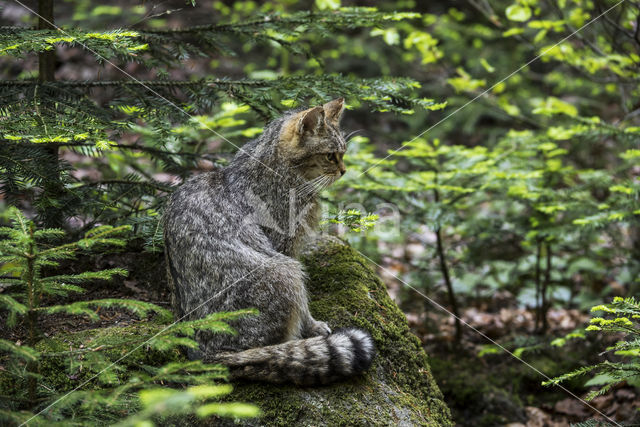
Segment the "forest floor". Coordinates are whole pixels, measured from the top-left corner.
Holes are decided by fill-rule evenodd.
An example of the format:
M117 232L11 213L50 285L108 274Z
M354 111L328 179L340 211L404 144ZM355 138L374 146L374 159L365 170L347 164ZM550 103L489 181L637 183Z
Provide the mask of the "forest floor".
M589 376L562 385L567 388L541 386L544 380L602 360L601 352L615 341L598 339L572 340L562 347L550 346L552 340L584 327L588 321L589 315L576 309L553 308L548 313L549 330L544 334L536 333L534 311L518 307L516 298L507 292L496 292L489 301L467 301L461 315L463 332L461 342L456 345L454 318L421 298L411 300L396 281L387 282L391 296L404 294L400 304L408 319L411 329L421 340L429 356L432 371L456 422L460 426L559 427L592 420L592 425L611 425L603 415L625 425L640 425L640 396L635 388L624 384L585 404L584 399L593 388L582 386ZM437 300L442 306L447 307L447 301Z
M412 328L422 341L430 357L431 368L458 425L465 426L500 425L542 427L566 426L591 419L605 421L603 414L618 422L633 423L628 425L640 425L640 418L637 414L640 407L640 398L633 387L621 386L589 402L591 408L577 398L584 399L591 389L580 386L588 377L577 382L565 384L566 389L542 386L543 374L552 377L568 372L586 364L597 362L598 349L603 350L607 345L601 342L587 342L579 340L562 348L554 348L548 344L555 336L567 334L552 334L537 337L533 340L524 340L522 335L516 336L513 332L514 324L531 317L517 309L502 309L497 312L481 312L473 308L468 308L461 318L483 332L493 330L492 338L513 353L518 343L530 344L531 350L520 355L527 365L504 350L498 349L496 353L480 356L487 341L470 329L464 333L460 346L453 345L454 328L448 317L431 314L431 321L441 322L440 334L425 330L424 324L419 317L408 313ZM549 314L560 322L574 317L572 310L558 309ZM587 354L597 356L590 359Z

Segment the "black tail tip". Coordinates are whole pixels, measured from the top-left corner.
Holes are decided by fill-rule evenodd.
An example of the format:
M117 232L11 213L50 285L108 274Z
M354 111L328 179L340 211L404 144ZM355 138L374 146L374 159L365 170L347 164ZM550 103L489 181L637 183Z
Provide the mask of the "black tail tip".
M334 331L330 336L343 336L348 338L351 342L353 354L352 363L352 373L360 373L370 368L376 352L375 344L369 332L356 328L345 328Z

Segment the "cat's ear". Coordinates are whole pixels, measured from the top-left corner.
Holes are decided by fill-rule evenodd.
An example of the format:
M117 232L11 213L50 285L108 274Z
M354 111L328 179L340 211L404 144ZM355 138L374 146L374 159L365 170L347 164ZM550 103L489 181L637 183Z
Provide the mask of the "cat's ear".
M280 143L282 147L287 147L290 149L298 149L304 139L305 135L312 135L321 133L325 126L325 113L322 107L316 107L299 112L287 119L282 128L280 138Z
M322 107L315 107L304 111L299 114L298 119L297 133L301 136L305 134L317 134L322 128L324 126L325 112Z
M338 125L344 110L344 98L340 97L329 102L323 105L322 109L323 108L327 122L335 126Z

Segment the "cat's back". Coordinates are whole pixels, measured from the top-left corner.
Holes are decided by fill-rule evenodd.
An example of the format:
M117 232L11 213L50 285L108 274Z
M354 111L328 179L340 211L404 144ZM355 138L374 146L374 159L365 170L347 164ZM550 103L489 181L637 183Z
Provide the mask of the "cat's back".
M198 175L188 180L177 189L171 196L164 214L165 230L180 233L195 230L201 231L209 228L224 220L225 215L219 215L222 211L230 209L224 199L224 178L221 168L216 170Z

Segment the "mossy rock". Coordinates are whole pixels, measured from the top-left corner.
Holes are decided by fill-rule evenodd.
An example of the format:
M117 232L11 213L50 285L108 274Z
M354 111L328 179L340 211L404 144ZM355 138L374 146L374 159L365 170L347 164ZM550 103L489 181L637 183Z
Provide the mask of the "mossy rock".
M432 371L439 380L440 387L449 402L453 402L451 408L455 418L463 426L476 426L480 427L500 425L505 425L509 423L526 423L527 419L524 405L515 391L519 388L518 383L522 381L521 365L502 368L503 375L496 375L491 369L477 369L482 365L482 361L476 359L477 356L471 356L464 353L460 353L445 360L434 357L430 358Z
M246 425L288 426L293 425L317 426L350 425L419 425L442 426L451 425L450 412L431 374L426 355L419 341L409 330L405 316L390 298L384 285L369 266L367 261L353 249L336 238L325 238L316 241L302 256L309 278L310 309L316 319L327 321L332 329L355 325L370 332L376 343L377 355L370 370L364 375L327 386L305 388L257 383L238 383L228 400L253 403L262 409L262 417L242 422ZM62 334L42 340L37 347L41 352L61 352L85 346L109 346L112 338L151 334L163 327L157 323L149 321L122 327L101 328ZM46 378L49 386L61 391L71 389L90 377L89 372L85 375L69 376L69 367L61 365L61 360L51 358L42 364L40 373ZM163 353L150 351L142 347L119 363L131 370L148 363L156 366L183 358L178 352ZM131 349L123 348L109 349L108 359L117 359ZM204 424L221 425L222 420L206 420ZM197 420L181 419L190 424ZM94 386L101 387L98 381Z
M444 426L451 425L450 412L431 374L426 355L419 340L409 330L405 316L389 296L384 285L368 265L368 261L353 249L335 238L325 238L315 242L301 258L309 276L308 288L311 302L310 308L315 319L327 321L332 329L355 325L370 332L375 340L378 353L370 370L364 375L328 386L304 388L253 383L237 384L230 400L256 403L264 413L260 419L244 422L248 425L275 425L279 426L300 425L316 426L353 425L421 425Z
M141 339L153 336L167 326L153 321L142 321L127 326L90 329L69 333L59 333L52 337L43 339L35 345L35 349L42 354L48 356L41 358L40 365L41 382L46 388L66 392L90 380L85 387L97 389L108 383L117 383L129 377L132 370L138 370L145 366L161 366L167 363L186 359L178 349L167 351L158 351L146 345L139 345ZM124 369L104 369L119 358L123 359L117 364ZM69 352L74 352L73 357L55 357ZM89 349L101 348L100 352L94 352ZM93 379L97 372L102 372L97 378Z

